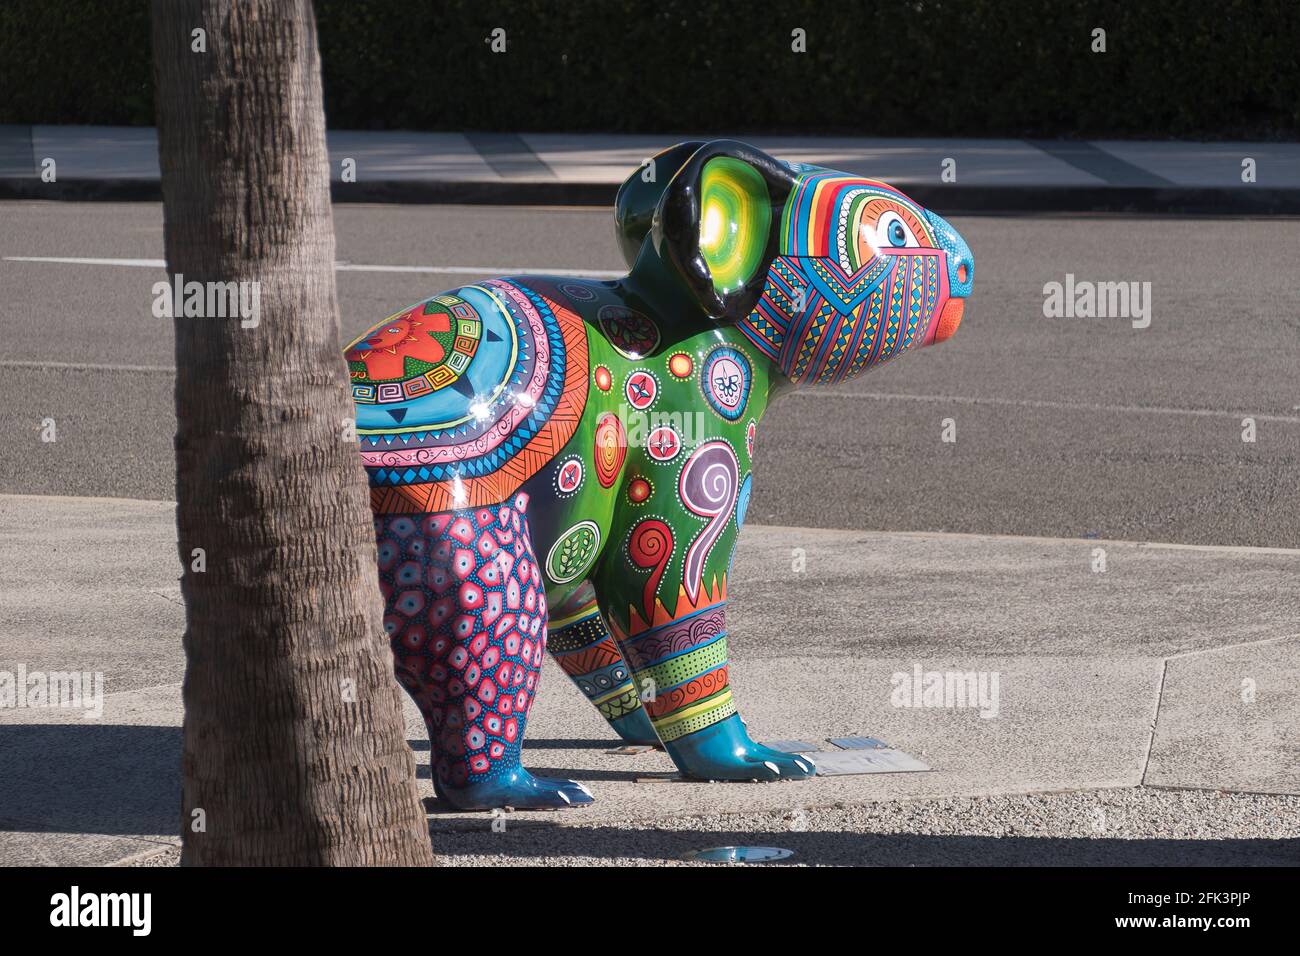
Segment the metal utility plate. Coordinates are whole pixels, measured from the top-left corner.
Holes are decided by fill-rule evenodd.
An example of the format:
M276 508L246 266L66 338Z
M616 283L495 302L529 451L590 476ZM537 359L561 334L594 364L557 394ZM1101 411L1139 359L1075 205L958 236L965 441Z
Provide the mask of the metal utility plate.
M668 771L666 772L650 772L637 775L634 779L634 783L680 783L699 782L688 780L678 772L674 771Z
M828 742L843 750L882 749L890 749L886 742L872 737L842 737L838 738L828 738Z
M798 740L777 740L775 741L764 742L764 746L782 752L796 754L819 752L819 744Z
M904 752L898 750L873 748L820 752L812 757L816 765L817 776L929 771L931 767Z

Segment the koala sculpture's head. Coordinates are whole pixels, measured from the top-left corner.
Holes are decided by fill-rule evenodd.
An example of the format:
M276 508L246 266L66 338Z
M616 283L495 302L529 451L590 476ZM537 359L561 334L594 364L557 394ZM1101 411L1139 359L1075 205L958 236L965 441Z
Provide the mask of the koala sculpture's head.
M662 152L625 182L616 200L616 231L625 257L633 268L642 254L653 254L679 276L704 311L714 321L734 324L795 383L837 382L891 358L906 349L946 340L956 331L973 284L973 257L967 244L951 225L885 183L811 166L785 163L740 142L683 143Z

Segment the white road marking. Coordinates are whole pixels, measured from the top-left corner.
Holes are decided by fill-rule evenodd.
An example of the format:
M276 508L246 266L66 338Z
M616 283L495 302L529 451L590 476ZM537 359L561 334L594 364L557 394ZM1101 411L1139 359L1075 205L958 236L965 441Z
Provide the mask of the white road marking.
M852 392L813 388L790 393L801 399L843 398L860 400L899 401L1036 408L1092 412L1150 414L1229 418L1253 417L1257 422L1300 424L1300 417L1243 411L1093 403L1087 403L978 397L869 392ZM522 267L419 266L372 264L356 264L344 261L335 263L336 271L468 275L551 275L562 277L609 279L623 277L622 271L575 270ZM164 269L166 260L158 259L5 256L4 261L116 266ZM26 362L0 362L0 367L29 368L56 368L150 372L175 371L165 367Z
M860 393L829 392L815 388L790 393L797 398L842 398L858 400L902 401L1026 407L1113 413L1148 413L1197 417L1224 417L1237 420L1248 415L1258 421L1288 424L1300 424L1300 417L1223 410L1185 409L1152 406L1114 405L1008 399L864 392ZM120 365L108 364L0 360L0 368L51 370L95 371L175 374L175 367L168 366Z
M867 399L882 401L905 401L944 404L1006 406L1114 413L1140 413L1205 417L1229 417L1237 419L1248 417L1261 421L1300 424L1300 417L1243 411L1168 407L1161 406L1123 405L986 397L869 392L851 392L822 389L814 387L787 393L795 397L807 399L841 398L858 400Z
M625 275L626 271L592 270L579 270L551 268L487 266L483 267L459 266L433 266L358 264L343 261L334 263L337 272L367 272L504 276L517 275L553 276L571 278L616 279ZM5 256L3 261L151 268L166 269L166 260L156 259L69 257Z
M1274 643L1285 642L1300 639L1300 632L1268 638L1245 641L1217 647L1204 648L1172 654L1166 657L1166 662L1173 660L1187 657L1207 655L1242 648Z
M108 364L52 362L30 361L0 361L0 367L23 369L91 371L116 371L175 374L175 368L167 366L116 365Z
M5 256L4 261L27 262L42 262L89 265L103 265L151 268L158 267L165 267L165 261L152 259L119 259L76 257L37 257Z
M1021 535L967 532L887 531L837 531L833 533L846 535L861 534L876 534L894 537L989 540L1001 540L1066 544L1126 546L1142 549L1175 550L1232 554L1247 554L1289 556L1300 556L1300 548L1230 545L1186 544L1123 539ZM783 531L805 531L813 533L829 529L781 527ZM761 524L754 527L768 527Z
M626 270L615 271L601 270L579 270L523 267L482 267L450 266L442 267L386 265L368 265L339 262L335 265L336 271L418 273L506 276L522 275L527 276L553 276L571 278L619 279L627 274Z

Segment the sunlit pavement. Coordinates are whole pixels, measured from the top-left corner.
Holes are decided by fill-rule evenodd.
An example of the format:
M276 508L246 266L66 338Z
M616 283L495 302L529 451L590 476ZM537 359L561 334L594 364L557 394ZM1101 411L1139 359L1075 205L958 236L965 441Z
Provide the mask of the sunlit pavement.
M916 193L924 204L954 210L1087 211L1091 210L1256 213L1300 212L1300 144L1278 142L1078 141L1055 140L760 136L742 138L778 157L888 181ZM664 135L487 132L331 131L327 134L334 199L339 202L611 203L618 185L639 165L675 141ZM0 125L0 198L155 199L160 197L157 137L153 128L61 125Z
M1300 769L1293 760L1300 723L1296 553L1278 550L1169 547L1091 540L810 530L746 526L734 568L731 618L734 687L753 736L765 740L871 735L922 759L930 772L837 776L774 784L711 784L676 780L663 753L621 754L599 717L549 660L528 730L524 761L534 771L581 780L598 798L590 808L559 813L513 812L494 831L490 815L445 813L430 799L434 847L451 862L676 862L689 849L744 842L796 849L791 863L1298 863L1300 855ZM163 502L0 495L0 556L6 601L0 616L0 669L102 671L106 693L102 716L27 708L0 713L0 863L171 862L178 824L183 609L179 602L173 507ZM902 706L896 690L919 669L983 674L991 693L967 706ZM422 725L408 703L408 729L425 797L432 797ZM1094 571L1097 547L1106 552L1106 571Z

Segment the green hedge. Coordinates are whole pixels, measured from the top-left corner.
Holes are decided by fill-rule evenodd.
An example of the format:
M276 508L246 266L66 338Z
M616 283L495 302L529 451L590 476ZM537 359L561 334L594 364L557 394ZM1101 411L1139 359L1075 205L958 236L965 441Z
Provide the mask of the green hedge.
M475 129L576 131L845 133L863 135L1082 135L1295 138L1300 126L1300 4L1293 0L1181 0L1177 3L1056 0L898 0L782 3L603 0L443 0L317 0L328 119L331 128ZM6 0L0 4L0 122L152 124L147 0ZM506 30L508 52L494 55L485 40L496 26ZM1108 53L1090 53L1091 29L1106 28ZM791 53L791 29L807 30L808 53Z

